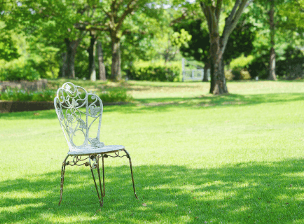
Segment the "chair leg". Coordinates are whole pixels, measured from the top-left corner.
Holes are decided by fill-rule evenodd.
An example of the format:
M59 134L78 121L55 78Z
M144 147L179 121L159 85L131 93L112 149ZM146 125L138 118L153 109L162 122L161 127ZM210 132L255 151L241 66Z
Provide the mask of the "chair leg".
M100 172L99 167L99 158L100 157L96 156L97 163L97 167L96 167L98 175L99 181L100 195L99 193L95 178L92 166L90 164L90 167L91 171L95 186L97 193L98 199L99 197L100 207L104 206L103 205L103 196L101 184Z
M60 200L58 205L60 206L62 199L63 191L64 177L65 171L66 161L69 156L68 154L64 160L62 164L61 175L61 180L60 195Z
M102 165L103 179L103 195L101 196L105 197L105 179L104 164L104 155L102 155Z
M136 194L135 186L133 174L132 165L130 154L124 149L122 150L126 153L127 157L128 158L129 158L130 169L131 171L131 175L133 187L135 197L138 199L137 195Z

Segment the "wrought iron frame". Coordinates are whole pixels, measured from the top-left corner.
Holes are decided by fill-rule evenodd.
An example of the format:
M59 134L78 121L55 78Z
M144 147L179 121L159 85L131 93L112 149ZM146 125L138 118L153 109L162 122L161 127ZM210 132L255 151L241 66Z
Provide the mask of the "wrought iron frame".
M83 166L81 165L89 166L91 171L99 202L101 207L103 206L103 199L105 196L105 183L104 158L113 157L111 158L123 157L127 157L129 161L134 194L137 199L136 193L131 158L129 153L125 150L124 146L119 145L109 146L105 146L104 143L100 142L100 129L103 106L101 99L96 95L92 93L89 93L83 88L72 83L68 82L62 85L57 91L57 95L54 100L54 104L58 119L70 150L68 154L63 161L61 171L61 177L60 196L59 207L62 201L64 178L66 166ZM79 146L75 146L73 138L78 130L85 138L83 144ZM97 136L94 138L89 138L90 129L94 121L98 122ZM94 173L93 169L97 169L99 187L99 191ZM102 184L101 182L99 161L101 157L102 163ZM93 118L93 121L89 124L88 117ZM84 112L79 109L84 107L87 110ZM124 156L119 154L120 150L124 152ZM89 96L91 100L89 103ZM81 117L84 116L85 120Z
M105 181L104 162L104 158L106 158L110 157L115 158L119 157L120 158L127 157L129 160L133 189L135 197L138 199L135 188L135 186L133 174L132 163L130 155L125 149L122 150L125 154L121 156L119 153L121 151L102 153L98 154L78 155L67 155L62 164L61 175L61 179L60 196L59 207L60 205L62 200L63 192L64 178L65 170L66 166L70 165L71 166L83 166L81 165L90 166L91 171L95 187L101 208L103 205L103 199L105 196ZM101 182L99 162L99 161L100 157L102 160L102 185ZM98 178L99 184L99 189L98 191L98 187L96 183L96 179L93 170L97 169ZM69 157L73 157L71 161L68 161ZM114 153L115 155L114 156L109 153Z

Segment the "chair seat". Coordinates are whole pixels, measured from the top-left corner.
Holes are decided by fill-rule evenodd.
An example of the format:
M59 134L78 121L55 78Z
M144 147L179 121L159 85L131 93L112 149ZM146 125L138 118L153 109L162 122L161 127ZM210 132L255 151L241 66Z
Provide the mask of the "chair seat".
M89 145L90 146L79 146L74 148L68 152L68 155L82 155L97 154L101 153L114 152L125 149L125 147L121 145L109 145L99 148L93 147Z

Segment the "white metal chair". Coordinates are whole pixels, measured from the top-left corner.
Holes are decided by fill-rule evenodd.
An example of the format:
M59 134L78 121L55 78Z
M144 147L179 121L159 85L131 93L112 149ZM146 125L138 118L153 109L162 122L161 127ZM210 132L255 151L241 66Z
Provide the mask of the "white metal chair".
M66 165L75 166L82 166L80 165L90 166L91 171L97 193L99 200L100 206L103 206L103 198L105 194L104 158L111 157L127 157L129 160L132 182L135 196L137 199L133 175L131 158L129 154L122 145L109 145L105 146L103 142L100 142L100 131L103 109L103 105L101 99L96 95L87 91L82 87L74 85L73 83L67 82L62 85L57 91L57 95L54 99L54 103L56 112L62 129L68 145L69 151L62 164L61 177L60 199L59 206L62 200L65 169ZM103 184L101 185L99 162L100 157L102 161ZM99 193L94 174L93 169L97 169L100 193ZM122 151L123 155L118 154Z

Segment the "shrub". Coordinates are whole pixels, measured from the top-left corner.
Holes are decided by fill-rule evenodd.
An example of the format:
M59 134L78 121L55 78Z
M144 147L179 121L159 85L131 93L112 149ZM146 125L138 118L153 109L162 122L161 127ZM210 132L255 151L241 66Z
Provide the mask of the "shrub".
M124 89L111 89L111 90L103 92L100 94L99 95L100 99L104 102L127 102L132 100L132 96L128 95L126 90Z
M174 63L176 64L171 64L165 65L162 63L142 63L140 64L135 64L130 70L128 76L130 79L137 80L158 81L180 81L181 69L181 65Z
M250 73L245 69L239 68L235 68L231 70L225 70L225 78L230 81L233 80L247 80L251 79Z
M10 62L5 63L4 62L2 66L0 66L0 81L5 81L3 80L12 81L18 81L23 80L32 81L40 79L40 76L38 72L35 68L33 68L29 62L30 61L25 61L24 59L20 58L21 59L17 59Z
M230 81L233 80L234 76L232 72L230 71L232 70L225 70L224 73L225 71L225 76L226 80Z
M248 71L245 69L237 67L237 68L232 69L231 73L233 74L233 80L246 80L251 79L251 77Z
M251 64L254 59L255 58L251 55L250 55L246 57L243 55L231 61L230 66L231 69L238 68L246 68Z
M107 103L112 102L128 102L132 100L133 99L131 95L127 94L127 93L126 89L110 89L105 91L104 91L98 95L102 101ZM84 98L85 97L85 93L82 93L80 96L80 98ZM93 102L93 101L90 96L89 99L88 97L89 102Z
M0 100L17 101L53 101L55 96L56 96L56 92L57 91L48 89L40 91L28 91L17 89L13 89L7 88L2 94L0 91ZM126 89L110 89L110 90L100 93L99 96L103 102L128 102L132 100L132 96L128 95ZM81 96L81 98L84 98L84 92Z
M28 91L17 89L12 89L8 88L2 93L0 93L0 100L20 101L53 101L54 97L55 97L56 91L52 90L34 91Z
M269 56L264 56L257 58L250 64L248 69L252 77L252 78L259 77L261 79L266 79L268 76L268 62Z

